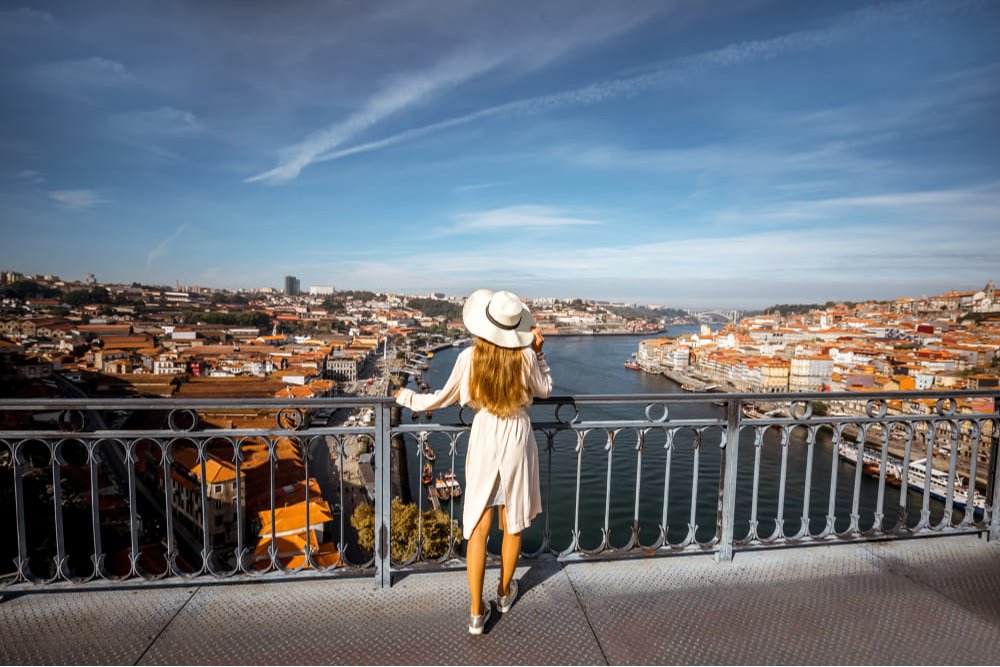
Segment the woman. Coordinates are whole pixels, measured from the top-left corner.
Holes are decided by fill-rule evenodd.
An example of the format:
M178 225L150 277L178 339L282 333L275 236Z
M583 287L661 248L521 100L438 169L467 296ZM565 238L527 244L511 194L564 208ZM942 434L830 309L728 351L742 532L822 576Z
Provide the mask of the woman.
M443 388L431 394L417 394L409 389L401 389L396 397L397 403L414 411L432 410L456 403L472 407L476 412L471 428L466 463L467 486L463 511L463 533L467 543L467 574L471 600L469 630L473 634L481 634L490 614L490 607L482 599L487 543L494 507L498 507L499 521L503 534L501 553L501 576L497 592L498 612L507 613L517 596L517 583L513 578L520 552L521 533L541 510L537 444L526 409L534 396L547 397L552 390L552 379L542 351L544 340L529 311L512 292L481 289L470 295L463 309L463 320L476 343L459 354L451 374Z

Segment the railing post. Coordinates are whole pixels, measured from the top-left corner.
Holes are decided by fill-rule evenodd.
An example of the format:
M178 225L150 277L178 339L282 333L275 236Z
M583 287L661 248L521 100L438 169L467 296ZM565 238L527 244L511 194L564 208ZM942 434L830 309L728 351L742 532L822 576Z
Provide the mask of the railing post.
M1000 446L1000 419L992 422L986 422L991 424L991 431L990 464L988 473L987 498L990 509L990 521L988 539L991 541L1000 539L1000 451L997 450ZM968 485L972 495L975 488L975 480L971 479ZM1000 411L996 403L1000 400L1000 395L994 399L994 412Z
M736 494L738 454L742 405L740 399L729 399L727 403L727 414L726 441L721 453L723 461L723 476L719 502L719 512L721 516L721 527L719 547L715 557L718 562L731 562L733 558L733 550L735 515L735 498Z
M390 405L380 402L375 411L375 435L374 452L375 474L375 541L374 545L377 589L387 588L391 586L391 525L390 442L391 438L390 415Z

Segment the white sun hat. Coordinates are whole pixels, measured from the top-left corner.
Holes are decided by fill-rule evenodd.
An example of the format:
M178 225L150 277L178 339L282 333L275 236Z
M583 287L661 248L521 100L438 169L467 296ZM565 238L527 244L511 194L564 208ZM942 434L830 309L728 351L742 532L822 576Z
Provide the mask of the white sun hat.
M534 320L529 310L516 295L508 291L493 291L486 289L481 289L472 293L468 298L463 309L463 322L471 334L505 348L517 348L529 346L535 338L531 329L534 324Z

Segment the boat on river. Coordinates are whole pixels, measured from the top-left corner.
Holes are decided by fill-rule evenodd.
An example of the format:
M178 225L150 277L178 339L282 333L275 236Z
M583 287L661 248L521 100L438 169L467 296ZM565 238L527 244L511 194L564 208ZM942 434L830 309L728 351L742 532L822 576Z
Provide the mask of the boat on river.
M440 500L447 500L462 495L462 489L453 472L450 471L443 474L439 473L435 485L435 490Z
M637 353L633 353L624 363L625 368L630 370L634 370L638 371L643 370L638 362Z
M928 484L928 473L927 458L911 461L908 468L907 486L917 492L922 493ZM949 477L947 472L930 467L929 496L946 503L948 493ZM885 481L898 487L902 485L903 473L903 461L893 456L886 456ZM880 477L882 471L881 456L877 452L864 450L861 458L862 472L873 477ZM964 510L968 503L969 489L964 480L957 473L953 480L953 505ZM839 457L857 466L858 462L858 445L850 442L841 442L838 447ZM973 506L975 511L982 511L985 507L985 497L977 490L973 490Z
M929 485L931 496L944 502L947 497L949 478L948 473L931 467ZM927 476L928 468L926 459L920 459L910 464L909 479L910 485L922 490L927 483ZM964 509L968 502L969 489L963 481L961 477L956 474L953 481L953 503L957 506ZM985 510L985 497L976 490L973 490L973 505L976 510Z

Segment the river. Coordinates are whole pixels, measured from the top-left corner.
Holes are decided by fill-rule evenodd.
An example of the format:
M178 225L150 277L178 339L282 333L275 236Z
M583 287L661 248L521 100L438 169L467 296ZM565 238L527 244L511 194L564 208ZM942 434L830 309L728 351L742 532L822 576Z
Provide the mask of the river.
M662 428L649 432L642 452L640 474L635 430L627 429L617 435L611 458L611 495L607 514L612 545L620 546L628 542L635 506L636 486L638 477L640 538L644 545L655 541L663 518L664 494L667 498L668 540L679 544L688 532L693 498L697 540L706 541L715 534L722 431L712 428L704 433L698 464L698 483L694 485L694 435L686 428L677 434L671 459L669 486L665 493L666 435ZM627 370L623 365L645 336L550 336L544 347L552 373L555 395L681 393L680 385L662 376ZM570 542L574 524L577 468L576 439L572 433L560 433L553 441L551 473L548 469L545 435L536 432L540 454L543 504L550 493L547 511L553 548L565 548ZM835 529L841 532L849 527L856 467L835 459L829 433L819 430L813 453L811 488L807 511L810 531L817 534L825 527L829 501L831 471L836 468ZM591 549L599 545L604 522L609 455L605 430L594 430L585 437L580 475L579 525L581 546ZM767 432L762 446L758 503L758 534L767 537L775 530L782 470L780 437L773 430ZM802 427L792 431L787 458L787 478L783 514L785 534L792 535L801 527L808 451ZM752 502L754 449L752 433L744 432L741 442L737 492L736 538L748 533ZM429 439L437 455L435 472L454 469L463 485L467 438L462 434L453 453L447 436L437 433ZM454 347L436 353L423 377L433 390L442 387L460 350ZM643 419L643 405L593 406L583 409L582 421L606 419ZM862 476L859 511L861 528L871 527L877 505L878 481ZM720 417L724 409L715 405L669 405L671 419ZM886 528L895 523L900 490L887 485L883 497ZM545 523L544 512L525 533L525 548L530 551L538 546ZM907 498L910 525L920 516L922 496L911 491ZM458 410L454 407L434 412L434 423L458 423ZM408 441L408 458L411 480L418 479L416 442ZM553 409L537 405L531 414L536 421L552 420ZM940 521L943 503L931 499L931 521ZM670 336L696 331L697 327L671 327ZM445 505L460 520L460 500ZM410 411L404 411L403 419L410 420Z

